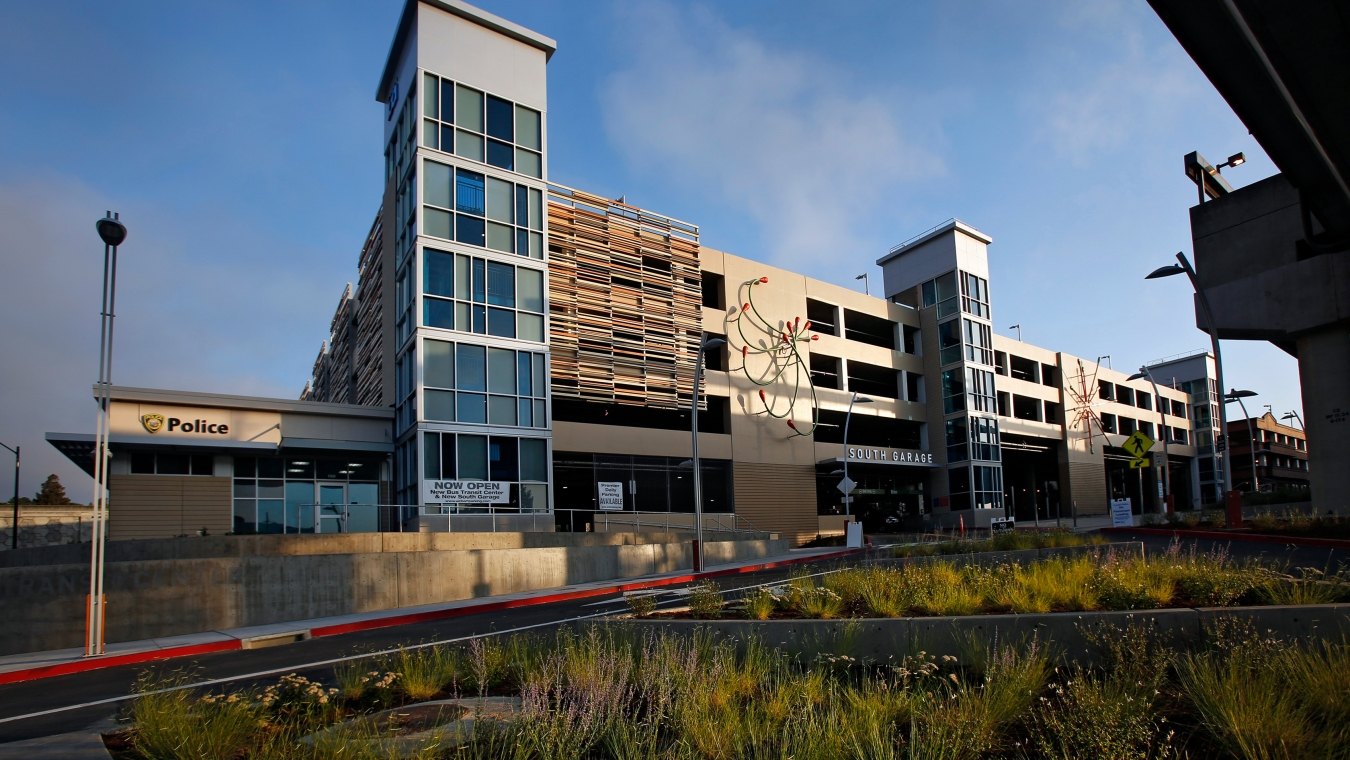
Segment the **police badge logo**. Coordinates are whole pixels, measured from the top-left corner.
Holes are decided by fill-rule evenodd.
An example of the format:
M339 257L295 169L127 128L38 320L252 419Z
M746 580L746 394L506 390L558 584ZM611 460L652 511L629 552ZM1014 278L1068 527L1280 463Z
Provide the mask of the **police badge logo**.
M163 427L165 423L165 417L160 414L152 414L141 415L141 421L143 426L146 431L152 434L159 432Z

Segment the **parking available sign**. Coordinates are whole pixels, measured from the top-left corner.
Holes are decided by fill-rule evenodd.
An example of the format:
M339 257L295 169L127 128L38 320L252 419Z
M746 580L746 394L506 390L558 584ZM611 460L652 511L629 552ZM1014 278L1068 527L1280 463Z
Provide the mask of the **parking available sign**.
M509 503L509 482L474 480L424 480L423 485L423 504L502 504Z

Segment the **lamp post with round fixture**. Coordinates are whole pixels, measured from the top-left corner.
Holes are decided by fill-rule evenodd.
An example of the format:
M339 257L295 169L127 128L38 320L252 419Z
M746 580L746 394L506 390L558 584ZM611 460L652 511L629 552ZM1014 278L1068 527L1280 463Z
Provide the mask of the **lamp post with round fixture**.
M85 656L97 656L105 653L104 552L107 534L107 473L112 358L118 247L126 238L127 230L120 220L120 215L110 211L96 223L96 230L105 245L101 319L98 388L99 413L93 455L94 484L91 546L90 587L86 620L86 635Z

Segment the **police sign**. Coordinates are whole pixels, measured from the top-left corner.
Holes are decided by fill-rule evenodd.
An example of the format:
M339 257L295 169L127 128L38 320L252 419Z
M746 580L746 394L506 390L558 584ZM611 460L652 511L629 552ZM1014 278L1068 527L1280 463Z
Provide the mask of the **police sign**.
M509 482L470 480L423 480L423 504L502 504L509 503Z

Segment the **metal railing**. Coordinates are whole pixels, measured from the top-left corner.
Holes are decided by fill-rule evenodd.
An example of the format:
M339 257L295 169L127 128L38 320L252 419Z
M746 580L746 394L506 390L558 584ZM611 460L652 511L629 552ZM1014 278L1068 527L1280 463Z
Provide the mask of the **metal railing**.
M561 508L548 511L522 511L515 507L500 505L482 505L451 507L389 504L288 504L280 520L270 519L251 524L236 522L235 534L328 534L386 532L693 532L695 514L679 512L602 511ZM728 533L763 533L746 519L733 513L704 513L704 531ZM203 533L206 529L184 526L184 534Z

